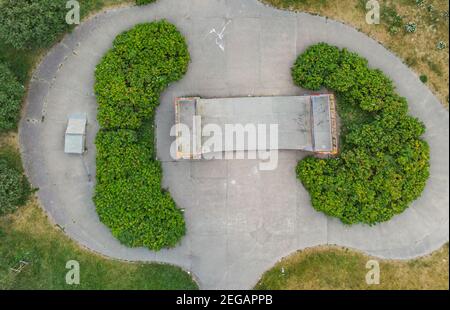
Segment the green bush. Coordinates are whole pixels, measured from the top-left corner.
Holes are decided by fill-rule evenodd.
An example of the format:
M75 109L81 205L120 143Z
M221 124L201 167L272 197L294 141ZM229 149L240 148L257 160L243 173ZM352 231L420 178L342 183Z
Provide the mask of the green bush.
M399 15L395 7L394 7L387 5L383 5L382 9L381 10L381 19L383 23L387 28L390 34L394 35L398 33L402 27L403 25L403 16Z
M113 47L104 57L97 67L95 90L99 106L98 117L101 129L96 139L97 153L97 182L94 199L99 217L122 243L132 247L144 246L154 250L175 246L185 233L185 224L182 212L176 206L169 193L161 189L162 170L159 162L154 159L154 135L153 118L160 94L170 83L180 79L186 73L190 59L186 43L183 37L173 25L165 21L138 25L114 39Z
M439 50L443 50L447 48L447 44L443 41L439 41L436 45L436 48Z
M133 247L144 246L157 250L163 247L174 246L185 233L185 226L182 213L175 205L169 194L161 191L161 182L162 172L159 162L150 160L149 148L144 147L135 131L125 130L116 131L101 131L97 137L96 143L97 147L97 161L98 171L96 194L94 198L101 221L111 228L114 235L123 243Z
M405 25L405 29L407 33L415 33L417 29L417 24L413 22L409 22Z
M383 109L385 100L393 91L393 87L391 82L381 71L369 69L367 60L362 58L355 53L351 53L345 49L340 52L338 57L337 66L333 63L333 67L338 68L332 71L323 79L325 86L338 92L344 96L346 100L354 104L359 104L362 110L371 112Z
M308 89L317 90L324 85L324 79L336 69L339 56L339 49L321 42L320 44L311 47L298 58L292 70L292 74L295 82L298 85Z
M371 224L387 221L397 214L401 213L422 193L429 175L429 145L420 138L425 133L425 126L418 120L408 115L408 106L405 99L397 95L391 81L379 70L369 69L367 60L344 49L339 52L338 60L332 59L332 70L327 70L327 75L321 75L322 85L334 90L338 97L338 111L342 122L341 137L341 153L338 158L324 159L309 157L299 162L297 169L297 175L309 192L314 208L327 214L341 219L346 224L364 223ZM308 88L311 84L309 80L296 74L306 74L317 71L309 60L320 57L323 50L332 50L336 47L326 48L323 43L308 49L304 55L300 55L293 71L293 79L299 86ZM319 62L318 66L320 73L325 66ZM315 89L321 87L314 84Z
M65 17L67 12L65 0L41 0L37 1L23 0L5 0L0 2L0 39L6 43L17 49L21 49L42 48L50 46L60 34L67 30L69 27L65 21Z
M166 22L148 24L141 24L129 31L118 36L113 43L113 49L107 53L103 60L96 69L96 81L95 90L97 94L97 100L100 108L98 118L101 127L105 129L139 129L142 125L142 121L151 117L155 109L158 105L159 95L170 82L178 80L185 74L189 61L189 57L185 40L175 27ZM142 45L146 48L138 48Z
M428 76L426 75L420 75L420 77L419 77L421 81L421 82L426 83L428 82Z
M16 78L8 68L5 64L0 63L0 133L16 128L20 112L22 99L24 95L24 87L18 82Z
M22 172L18 169L15 166L8 157L3 154L0 154L0 216L14 211L21 205L25 204L30 192L30 187L28 182Z

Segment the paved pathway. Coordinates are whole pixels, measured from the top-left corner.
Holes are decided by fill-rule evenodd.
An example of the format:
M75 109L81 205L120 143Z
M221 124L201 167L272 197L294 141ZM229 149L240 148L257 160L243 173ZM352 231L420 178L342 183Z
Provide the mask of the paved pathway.
M26 171L33 185L39 188L38 197L53 220L63 228L68 235L90 249L111 257L133 261L157 261L173 263L193 272L203 289L250 289L262 274L278 260L296 250L323 244L336 244L356 248L377 256L389 258L409 258L428 253L438 248L449 239L449 114L432 94L400 60L377 43L350 27L324 18L275 10L253 0L161 0L150 6L115 9L97 15L84 23L51 50L34 73L20 130L20 141ZM400 94L408 98L412 114L421 118L428 128L426 139L431 145L431 177L423 196L405 212L391 221L374 227L358 226L346 227L337 220L328 218L312 209L307 192L296 180L294 170L296 163L304 155L299 152L281 152L278 170L259 172L257 161L245 160L201 162L172 162L168 150L171 140L169 130L174 122L173 99L177 96L197 95L203 97L295 95L304 93L292 85L290 68L296 58L308 45L323 41L353 50L370 60L371 65L381 69L394 80ZM157 117L158 154L164 165L164 185L169 188L178 205L185 210L188 232L179 247L155 253L142 248L130 249L121 245L99 221L91 199L95 177L95 148L93 143L98 127L96 120L96 101L93 93L94 69L101 57L110 47L115 36L138 23L153 21L164 17L179 27L188 40L192 61L189 71L183 80L173 85L163 94ZM83 157L64 155L63 140L67 114L86 111L89 117L88 152Z

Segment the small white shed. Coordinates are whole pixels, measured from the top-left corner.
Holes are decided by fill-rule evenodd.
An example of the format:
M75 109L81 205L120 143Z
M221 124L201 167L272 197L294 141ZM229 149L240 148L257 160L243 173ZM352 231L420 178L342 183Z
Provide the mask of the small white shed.
M87 117L86 113L76 113L78 114L73 114L69 116L68 120L68 124L65 135L65 153L72 154L83 154L85 150L86 131L87 121Z

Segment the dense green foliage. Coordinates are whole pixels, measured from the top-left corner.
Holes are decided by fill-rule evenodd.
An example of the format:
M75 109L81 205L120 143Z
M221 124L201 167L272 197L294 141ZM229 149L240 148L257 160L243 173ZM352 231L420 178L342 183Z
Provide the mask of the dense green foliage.
M25 203L30 193L30 186L22 171L20 163L15 159L19 157L6 149L3 149L0 153L0 216L15 211L17 208Z
M176 206L169 193L161 190L161 166L154 158L153 117L161 93L169 83L180 79L186 72L190 58L186 43L183 37L173 25L165 21L141 24L118 36L113 43L113 47L104 57L97 67L95 89L99 106L98 120L102 129L96 138L97 152L97 185L94 199L100 219L111 229L113 234L123 243L132 247L145 246L153 250L176 245L185 232L185 224L182 213Z
M67 12L65 0L41 0L37 1L25 0L3 0L0 5L0 40L4 41L15 48L20 49L26 49L44 47L50 46L60 34L67 30L69 26L65 21L65 17Z
M324 86L335 91L338 96L338 109L341 120L341 155L337 158L329 159L307 158L299 162L297 169L298 176L310 193L314 208L331 216L339 217L346 224L360 223L373 224L385 221L402 212L416 199L421 195L429 175L429 147L420 137L425 131L424 125L418 120L408 115L408 108L406 100L396 94L392 83L380 70L369 69L367 60L344 49L340 51L336 48L323 43L311 47L300 56L293 69L293 78L298 86L314 89Z
M312 90L318 90L323 86L325 78L332 72L335 71L340 54L339 49L335 47L322 43L311 47L309 53L305 53L299 56L292 70L292 75L296 84Z
M103 129L139 129L142 125L143 120L150 118L158 102L160 93L170 82L178 80L185 74L189 59L186 44L181 34L172 26L165 22L140 25L129 31L120 35L114 40L114 49L107 53L96 71L97 82L95 87L98 97L99 111L98 120Z
M156 1L157 0L136 0L136 4L139 5L144 5L152 3Z
M16 128L20 112L22 98L24 94L24 87L18 82L16 78L6 65L0 63L0 133Z

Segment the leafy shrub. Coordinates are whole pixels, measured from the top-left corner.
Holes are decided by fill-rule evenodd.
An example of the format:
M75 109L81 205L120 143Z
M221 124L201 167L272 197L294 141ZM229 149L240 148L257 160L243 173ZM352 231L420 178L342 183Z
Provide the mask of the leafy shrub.
M410 22L405 25L405 29L407 33L415 33L417 29L417 24L413 22Z
M139 5L144 5L152 3L156 1L157 0L136 0L136 4Z
M418 120L408 115L408 106L405 99L397 95L391 81L380 71L369 68L367 60L344 49L339 52L338 60L333 59L332 70L327 70L327 75L321 76L323 85L337 92L338 99L338 111L342 122L341 137L341 153L338 158L324 159L309 157L299 162L297 169L297 175L309 192L314 208L331 216L337 217L347 224L361 223L374 224L385 221L402 212L416 199L421 195L429 175L429 147L420 137L425 133L425 126ZM307 57L300 55L293 71L293 78L299 86L308 88L310 82L303 77L294 75L315 72L309 59L320 56L317 47L313 46L306 51ZM326 49L322 42L319 48ZM323 63L319 65L319 69L324 67Z
M390 26L388 30L388 32L392 35L394 35L400 32L401 28L400 28L396 26Z
M382 7L381 14L382 14L381 19L388 29L388 30L390 34L396 34L403 25L403 16L399 15L395 8L390 6L385 5Z
M421 74L420 79L423 83L427 83L428 82L428 78L427 75L422 75Z
M447 44L443 41L439 41L436 46L438 50L442 50L447 48Z
M5 0L0 3L0 39L13 47L17 49L25 49L47 47L52 44L59 35L68 29L69 27L65 21L66 9L66 0L41 0L37 1L23 0Z
M98 121L103 129L116 129L120 128L137 129L142 126L142 121L151 117L158 104L159 94L170 82L178 80L185 74L189 60L186 43L184 39L174 26L166 22L148 24L141 24L131 30L120 35L115 39L112 50L108 52L96 70L96 81L95 89L99 106ZM146 48L138 48L142 45Z
M30 187L25 177L20 170L15 167L7 157L0 153L0 216L15 211L19 206L23 205L26 201L30 192Z
M297 61L292 70L293 77L296 84L309 89L316 90L323 86L325 78L337 68L337 62L339 58L339 49L335 47L322 43L311 47L297 59Z
M381 71L368 68L368 64L367 60L362 58L355 53L351 53L345 49L340 52L338 63L339 71L337 69L324 79L324 85L342 94L346 100L354 104L359 104L363 110L372 112L382 109L384 105L384 99L394 90L391 82Z
M176 206L169 193L161 191L161 183L162 171L158 161L149 160L150 156L149 151L139 140L136 132L128 130L119 130L117 131L101 131L97 137L96 143L97 147L98 183L94 199L101 221L111 228L113 234L123 243L133 247L146 246L157 251L163 247L174 246L185 233L185 225L182 213Z
M185 223L182 213L176 206L169 193L161 189L162 170L159 162L154 159L154 136L153 117L160 94L171 82L181 79L187 70L190 58L186 43L183 37L173 25L165 21L136 25L133 29L119 35L114 41L113 47L104 57L97 67L95 89L99 106L98 119L102 128L96 139L97 153L97 182L94 199L99 217L122 243L134 247L145 246L153 250L175 246L185 233Z
M24 87L18 82L16 78L8 68L5 64L0 63L0 132L4 132L15 128L19 117L21 106L22 97L24 96Z

